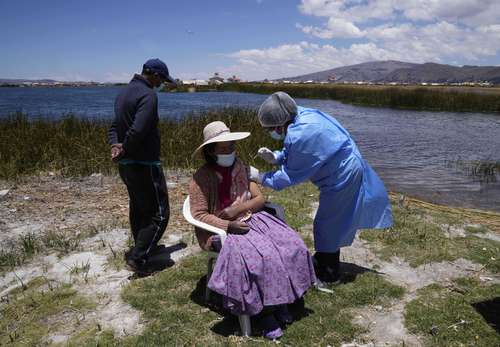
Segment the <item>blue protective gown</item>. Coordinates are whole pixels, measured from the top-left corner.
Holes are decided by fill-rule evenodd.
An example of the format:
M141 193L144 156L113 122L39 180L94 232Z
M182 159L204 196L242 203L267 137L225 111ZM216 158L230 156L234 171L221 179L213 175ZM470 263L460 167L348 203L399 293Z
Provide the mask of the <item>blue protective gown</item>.
M309 180L320 189L319 206L314 222L314 238L316 252L335 252L341 247L351 245L358 229L371 228L389 228L392 224L392 216L390 203L383 183L375 172L362 157L353 139L335 118L318 110L298 106L298 113L293 122L288 127L283 150L276 152L280 166L277 171L264 173L262 185L278 190Z

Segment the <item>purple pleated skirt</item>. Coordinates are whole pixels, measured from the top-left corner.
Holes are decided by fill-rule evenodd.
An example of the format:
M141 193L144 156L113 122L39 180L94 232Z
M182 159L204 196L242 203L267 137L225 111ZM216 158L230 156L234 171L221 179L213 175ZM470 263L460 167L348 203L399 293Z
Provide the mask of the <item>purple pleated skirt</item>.
M257 212L246 223L251 227L248 233L241 235L229 234L221 250L215 265L213 273L208 284L209 288L223 296L223 305L234 314L243 314L254 315L259 313L263 307L291 303L302 296L312 286L316 279L311 257L307 248L297 233L286 224L277 218L265 212Z

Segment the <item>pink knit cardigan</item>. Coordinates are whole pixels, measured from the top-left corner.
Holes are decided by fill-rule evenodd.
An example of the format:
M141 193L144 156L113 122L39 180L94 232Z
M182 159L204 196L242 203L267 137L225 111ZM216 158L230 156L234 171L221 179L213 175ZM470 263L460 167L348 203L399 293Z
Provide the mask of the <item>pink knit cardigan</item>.
M221 175L217 173L213 166L206 164L199 168L196 172L191 180L189 190L191 213L194 218L202 222L209 224L226 231L228 230L229 220L224 220L219 217L222 211L219 200L218 193L218 186L222 179ZM231 201L233 202L239 197L245 200L251 198L249 190L249 168L237 158L233 167L230 192ZM207 231L195 228L196 235L200 244L203 249L207 249L207 241L211 234Z

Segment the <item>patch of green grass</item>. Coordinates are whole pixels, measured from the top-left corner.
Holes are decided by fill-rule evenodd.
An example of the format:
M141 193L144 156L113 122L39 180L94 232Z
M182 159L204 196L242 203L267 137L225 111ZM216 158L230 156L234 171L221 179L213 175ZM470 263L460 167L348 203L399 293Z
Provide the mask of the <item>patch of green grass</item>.
M203 302L203 296L205 285L206 255L200 254L185 259L175 267L162 272L151 278L135 281L128 285L122 293L123 299L137 309L143 312L145 319L150 322L141 336L133 337L122 341L122 345L146 346L161 345L200 346L233 346L237 345L254 346L275 345L259 337L247 339L231 335L240 329L235 317L222 315L206 308ZM319 345L338 345L344 341L353 341L364 330L351 322L353 317L349 314L349 309L366 305L384 304L395 298L400 298L403 294L403 289L389 283L374 273L365 273L357 276L353 282L335 287L333 295L311 289L305 296L306 309L302 318L292 324L286 331L280 342L284 345L298 346Z
M111 253L107 258L107 260L105 266L107 267L118 271L124 269L125 267L124 257L126 250L115 250L110 247L112 246L109 246Z
M452 261L462 257L483 265L492 272L500 272L500 242L480 238L473 236L451 238L446 236L440 225L431 218L425 218L425 212L419 209L414 209L408 206L393 205L394 226L384 230L366 230L361 233L360 237L365 240L376 243L375 251L385 260L389 260L393 256L397 256L407 261L411 266L415 267L429 262Z
M436 284L418 290L418 297L406 305L405 319L406 325L409 330L426 338L426 346L474 346L495 347L500 345L500 337L492 327L488 325L482 316L471 305L475 303L492 299L500 296L500 285L485 286L473 279L465 278L456 280L453 288L444 288Z
M79 247L81 240L88 234L71 232L70 231L58 230L53 229L46 232L41 236L41 240L46 249L54 250L62 254L67 254L75 250Z
M61 346L72 347L93 346L91 347L100 346L123 346L123 342L115 338L114 333L108 330L103 330L99 327L92 327L83 330L71 337L69 341L65 342L64 344L60 344Z
M51 332L61 328L61 326L49 324L50 318L67 310L78 311L92 309L95 305L87 299L76 294L76 290L72 289L70 284L54 285L42 278L37 278L26 284L23 288L19 288L10 292L7 298L8 302L0 307L0 345L27 346L41 345L44 337Z
M17 240L11 241L10 247L4 247L0 252L0 273L10 270L27 262L32 259L35 255L42 252L53 251L60 255L65 255L77 250L80 246L81 241L97 234L99 230L113 227L109 224L101 223L102 224L82 227L80 230L50 229L39 236L32 232L19 236Z
M290 187L286 190L278 191L271 191L267 194L268 198L271 202L276 203L284 207L287 222L292 228L297 229L313 222L310 217L311 207L311 203L318 200L319 194L318 189L310 182L303 184Z
M311 211L311 204L319 199L319 193L317 188L312 183L308 182L303 184L290 187L288 189L281 191L273 191L266 189L267 200L280 205L284 208L285 212L286 221L288 225L300 233L304 241L309 248L313 247L313 240L311 228L306 228L311 225L313 220L310 215Z
M489 232L489 229L483 225L468 225L464 228L466 232L476 234L478 233L483 234Z
M20 247L25 255L29 257L37 253L40 249L41 248L34 232L29 232L19 237L20 245Z

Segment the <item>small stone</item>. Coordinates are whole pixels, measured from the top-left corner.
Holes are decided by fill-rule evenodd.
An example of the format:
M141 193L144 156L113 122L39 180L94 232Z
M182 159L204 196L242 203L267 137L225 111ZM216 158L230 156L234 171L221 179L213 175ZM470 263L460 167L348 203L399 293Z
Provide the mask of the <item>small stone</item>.
M434 327L431 327L430 331L431 335L436 336L438 333L438 327L436 326L432 326Z
M6 197L10 190L8 189L4 189L6 190L0 190L0 201L4 199Z
M23 199L23 200L28 201L32 199L28 196L24 196Z

